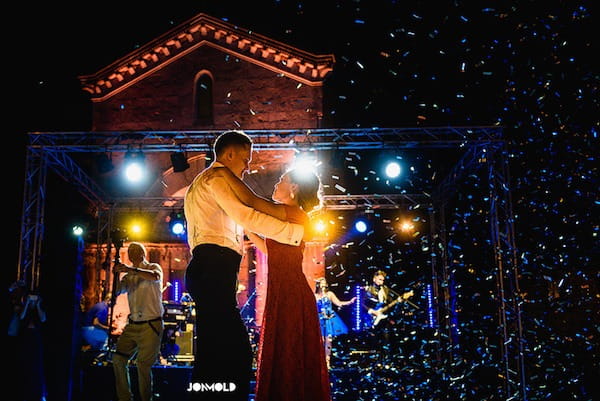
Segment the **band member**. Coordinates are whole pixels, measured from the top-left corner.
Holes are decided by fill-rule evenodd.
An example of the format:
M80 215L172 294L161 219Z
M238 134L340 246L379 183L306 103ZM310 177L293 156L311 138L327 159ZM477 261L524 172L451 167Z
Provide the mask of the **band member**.
M344 322L336 312L333 307L334 305L340 308L343 306L349 305L355 302L356 296L347 301L340 300L333 291L329 290L328 284L325 278L316 279L315 295L317 303L317 307L325 352L327 367L331 367L330 363L333 338L339 335L348 334L348 328Z
M86 345L92 350L96 351L101 350L105 350L108 348L109 330L108 320L109 316L109 310L112 297L111 293L108 293L103 299L92 306L86 313L83 320L81 330L82 337Z
M365 295L363 298L363 305L370 317L370 326L377 332L381 333L384 341L389 341L389 330L391 322L389 318L389 314L398 303L405 301L413 295L413 290L401 295L396 292L384 283L387 276L386 272L379 270L374 273L371 284L365 287Z
M117 293L126 292L130 311L128 322L118 340L113 358L113 366L117 396L119 401L134 400L130 382L128 366L130 360L135 356L138 375L139 400L146 401L153 399L153 380L151 367L158 359L164 327L163 319L164 309L162 301L162 290L163 272L161 266L156 263L151 263L146 260L146 249L141 243L131 242L128 248L128 256L132 265L119 264L115 266L115 273L124 273L118 283Z

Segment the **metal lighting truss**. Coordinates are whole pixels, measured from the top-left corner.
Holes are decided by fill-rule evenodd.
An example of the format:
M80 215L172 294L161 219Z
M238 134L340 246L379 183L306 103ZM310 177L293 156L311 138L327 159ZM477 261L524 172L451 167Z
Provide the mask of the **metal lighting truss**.
M382 149L423 147L436 148L461 147L477 143L502 141L500 127L444 127L422 128L373 128L278 130L243 130L253 138L255 150L323 149ZM72 152L127 152L134 144L136 150L147 152L185 151L190 152L202 152L209 151L214 140L222 131L217 129L206 131L146 131L98 132L94 131L74 132L29 132L30 146L49 148L55 151Z
M499 304L499 328L502 332L503 342L500 346L503 368L505 374L504 387L505 394L512 399L527 400L525 381L524 358L524 342L522 330L522 305L523 301L518 279L518 263L517 250L515 242L514 221L507 154L504 143L490 155L490 161L488 165L489 193L490 229L495 258L497 299L502 300Z
M381 194L324 196L325 209L336 210L395 208L419 204L429 208L430 226L432 281L436 311L434 320L447 334L451 350L453 331L448 317L451 313L452 295L448 288L451 282L446 244L446 234L444 208L448 200L455 194L462 179L476 168L487 165L490 185L491 239L494 245L495 266L497 278L498 312L503 343L501 352L505 397L526 400L521 315L518 282L518 271L505 146L501 127L441 127L419 128L372 128L277 130L243 130L253 138L254 150L376 150L430 148L444 148L465 149L462 157L432 194ZM133 149L145 152L210 152L213 141L222 131L203 131L57 132L28 132L27 157L17 278L27 280L34 289L39 283L40 259L44 226L44 208L46 177L48 168L76 186L80 193L96 207L98 222L98 248L111 242L113 216L115 211L138 210L158 211L182 206L182 198L110 198L71 158L68 154L83 152L126 152ZM98 255L97 264L103 263Z
M458 185L465 176L475 173L478 168L487 167L487 175L489 182L490 241L493 247L496 284L495 297L498 301L498 323L501 336L500 351L504 395L507 400L527 400L523 350L524 340L522 330L522 301L518 278L517 250L515 240L514 225L506 144L502 142L488 143L480 142L469 147L432 194L434 205L430 223L434 240L434 247L432 267L434 277L441 277L441 293L435 293L444 304L442 309L448 314L442 319L449 344L446 357L452 362L457 356L453 354L455 340L458 336L458 329L452 322L455 312L452 303L455 296L453 289L454 280L448 257L445 218L445 204L458 189ZM438 218L434 220L435 214L439 214ZM441 260L441 267L437 261ZM433 289L440 291L439 287Z

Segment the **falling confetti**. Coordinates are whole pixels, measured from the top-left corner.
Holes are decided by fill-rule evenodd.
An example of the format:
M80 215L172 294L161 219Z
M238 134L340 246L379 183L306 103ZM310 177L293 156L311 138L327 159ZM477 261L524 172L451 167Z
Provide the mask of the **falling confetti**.
M128 17L121 27L143 22L117 37L106 31L96 38L89 31L85 48L64 53L55 43L68 44L64 37L53 36L62 24L47 15L27 15L27 20L49 39L40 37L37 51L21 46L36 57L20 65L32 66L23 79L22 92L35 103L28 104L23 131L80 129L85 119L67 108L81 97L78 89L62 105L56 96L69 90L65 82L98 69L199 12L206 12L303 50L335 54L336 66L326 89L324 127L448 127L487 126L502 127L507 144L503 154L508 162L505 186L496 188L488 174L491 155L481 154L446 205L444 222L437 209L432 215L424 202L393 210L378 210L369 216L371 228L362 235L352 232L355 211L341 211L329 220L336 233L326 251L326 273L342 299L348 299L379 268L389 273L387 282L399 291L415 289L414 304L397 307L386 347L377 346L368 330L361 328L335 340L330 374L334 401L359 400L593 400L592 386L600 370L599 347L600 308L598 254L600 233L598 183L598 72L593 70L594 25L589 2L440 3L433 7L420 2L359 0L350 2L299 2L264 1L229 7L216 5L175 17L164 10L152 19ZM433 194L463 154L464 148L442 149L404 149L400 156L407 167L397 179L387 179L377 165L382 150L348 151L340 158L338 168L322 179L328 194ZM519 287L498 288L499 273L490 232L495 217L491 210L492 192L509 193L514 217L514 239L501 232L498 242L514 240ZM519 380L518 363L502 360L503 352L522 345L527 393L511 382L506 393L507 373ZM437 284L440 316L428 312L428 287ZM223 105L230 107L240 94L226 90L221 93ZM407 234L398 229L401 213L416 226ZM356 309L347 308L339 311L348 324L356 318ZM258 116L277 101L249 109L249 115ZM504 327L501 306L508 306L508 327ZM518 342L517 317L521 319L523 343ZM39 68L39 60L57 60L62 61ZM103 26L104 20L91 24L85 15L86 26ZM243 129L243 122L231 120L230 126ZM227 63L240 63L235 56L226 56ZM523 316L513 315L516 300ZM166 121L178 121L179 116L165 115ZM281 18L273 25L273 10Z

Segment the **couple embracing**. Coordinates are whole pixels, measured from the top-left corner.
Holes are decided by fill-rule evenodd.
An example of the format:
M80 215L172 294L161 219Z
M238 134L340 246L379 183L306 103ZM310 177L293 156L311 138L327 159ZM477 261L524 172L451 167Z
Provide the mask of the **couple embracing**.
M308 227L308 213L320 206L320 181L316 175L292 170L285 172L275 186L271 200L260 197L241 180L248 169L252 154L252 139L241 131L226 131L216 138L213 148L216 161L195 177L184 198L184 209L192 258L186 269L186 287L196 304L196 352L190 394L193 400L248 400L252 375L252 353L248 334L238 308L236 299L237 277L243 251L244 230L258 249L267 254L268 264L267 294L259 342L255 401L291 400L331 401L330 386L314 296L303 274L302 265L305 232Z

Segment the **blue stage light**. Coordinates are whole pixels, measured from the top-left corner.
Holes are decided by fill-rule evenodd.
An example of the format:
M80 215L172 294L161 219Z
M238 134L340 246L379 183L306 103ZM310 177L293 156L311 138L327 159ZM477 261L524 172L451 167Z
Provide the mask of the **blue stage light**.
M183 212L172 212L169 216L169 226L171 233L177 236L180 236L184 234L186 230L185 220L184 217Z
M400 165L396 162L391 162L386 165L385 172L387 177L390 178L394 178L398 177L401 173L401 169Z
M124 172L125 176L129 182L134 183L138 183L142 182L145 178L146 174L145 157L143 153L139 151L135 152L130 151L125 154L124 161Z
M363 233L367 230L368 226L366 221L361 219L355 222L355 228L358 232Z

